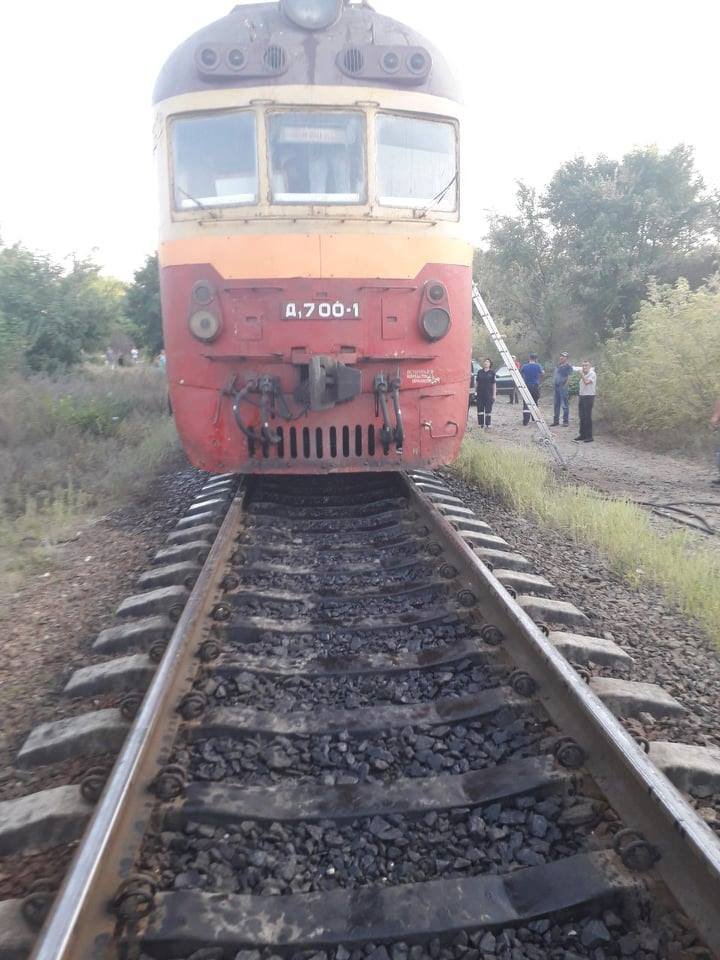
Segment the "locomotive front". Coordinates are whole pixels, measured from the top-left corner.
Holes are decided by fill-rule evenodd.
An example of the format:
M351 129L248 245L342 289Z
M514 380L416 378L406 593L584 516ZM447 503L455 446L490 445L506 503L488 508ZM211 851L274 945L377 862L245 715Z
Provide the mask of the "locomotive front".
M407 27L349 0L285 0L240 6L178 47L163 69L155 89L155 146L159 169L161 292L171 400L182 442L194 465L215 472L316 472L393 469L444 464L456 457L467 418L472 254L460 216L459 136L460 108L452 78L439 53Z

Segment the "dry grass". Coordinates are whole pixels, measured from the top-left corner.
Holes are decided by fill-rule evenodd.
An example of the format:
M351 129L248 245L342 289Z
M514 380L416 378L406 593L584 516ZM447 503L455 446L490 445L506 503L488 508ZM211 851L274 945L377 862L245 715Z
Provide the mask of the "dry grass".
M166 411L166 386L163 374L150 368L84 370L57 381L42 377L16 380L0 388L0 581L11 588L19 573L35 570L39 564L47 564L56 545L75 536L79 527L139 492L166 463L177 446L174 426Z
M626 501L607 498L583 485L561 483L549 465L540 455L504 450L466 440L454 468L459 475L497 497L523 515L568 534L579 544L591 544L598 548L617 573L637 587L646 582L658 586L672 602L698 621L716 643L720 642L720 559L716 553L696 547L684 531L661 536L653 529L647 515L635 505Z

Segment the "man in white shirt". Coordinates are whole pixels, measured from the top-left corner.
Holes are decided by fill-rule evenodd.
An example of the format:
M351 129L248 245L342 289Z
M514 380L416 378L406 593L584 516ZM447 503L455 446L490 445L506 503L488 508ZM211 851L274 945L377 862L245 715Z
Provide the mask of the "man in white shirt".
M582 360L580 376L579 397L579 410L580 432L578 437L574 438L574 442L593 442L592 412L596 393L597 375L591 364L590 360Z

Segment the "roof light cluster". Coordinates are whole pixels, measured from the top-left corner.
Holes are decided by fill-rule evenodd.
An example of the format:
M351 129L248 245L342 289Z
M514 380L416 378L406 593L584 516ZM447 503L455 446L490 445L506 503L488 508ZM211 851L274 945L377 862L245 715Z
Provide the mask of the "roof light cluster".
M254 44L245 49L238 46L211 42L204 44L197 49L195 55L195 62L200 75L209 80L225 80L239 75L247 78L278 76L285 72L289 64L289 58L284 48L276 44L271 44L266 47L261 44Z
M346 47L338 56L337 61L340 68L346 75L369 80L387 80L391 78L394 82L405 83L409 85L424 83L432 70L432 59L428 51L421 47L405 46L382 46L374 44L367 45Z
M426 82L432 70L433 64L430 52L423 46L366 44L344 46L337 55L336 62L339 70L347 76L363 81L383 81L403 85L420 85ZM195 61L199 74L209 81L225 81L235 78L279 77L291 67L291 57L286 49L273 42L267 46L256 39L243 47L233 44L210 41L203 44L195 50ZM296 26L309 31L324 30L336 24L342 16L345 0L279 0L282 14ZM297 56L291 50L293 63Z

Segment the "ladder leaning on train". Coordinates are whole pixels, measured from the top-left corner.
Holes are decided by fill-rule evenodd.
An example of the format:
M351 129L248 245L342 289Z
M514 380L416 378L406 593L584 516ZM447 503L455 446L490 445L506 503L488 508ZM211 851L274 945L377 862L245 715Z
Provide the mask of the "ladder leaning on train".
M547 446L560 466L566 468L566 462L548 426L518 369L512 356L481 294L477 283L473 283L472 293L473 304L500 354L516 386L519 393L527 407L540 435L540 442Z

